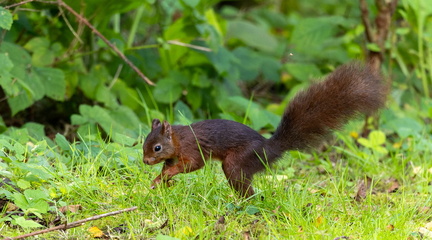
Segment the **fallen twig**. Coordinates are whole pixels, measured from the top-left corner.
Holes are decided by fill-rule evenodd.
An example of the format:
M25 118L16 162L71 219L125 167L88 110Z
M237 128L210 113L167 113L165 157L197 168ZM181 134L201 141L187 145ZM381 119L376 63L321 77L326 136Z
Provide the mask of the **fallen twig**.
M82 225L87 222L90 221L96 220L105 217L115 215L126 212L132 211L137 209L137 206L129 208L120 210L107 213L94 216L84 219L67 224L61 225L54 227L34 232L14 237L6 238L5 238L1 240L6 240L21 239L46 233L53 231L60 230L64 230L77 227Z

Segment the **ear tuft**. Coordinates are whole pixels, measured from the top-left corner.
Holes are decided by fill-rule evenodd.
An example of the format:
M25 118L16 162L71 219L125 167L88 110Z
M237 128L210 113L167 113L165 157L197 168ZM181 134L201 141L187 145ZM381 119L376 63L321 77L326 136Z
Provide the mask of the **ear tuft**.
M169 140L171 140L172 128L170 124L166 121L164 119L161 131L161 134L165 135Z
M153 119L152 122L152 130L156 129L156 128L161 126L161 123L159 119Z

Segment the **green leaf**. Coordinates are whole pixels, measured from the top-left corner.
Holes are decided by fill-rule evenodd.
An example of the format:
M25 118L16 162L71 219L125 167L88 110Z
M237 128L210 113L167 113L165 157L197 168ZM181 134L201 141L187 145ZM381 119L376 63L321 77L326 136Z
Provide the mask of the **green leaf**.
M243 80L248 81L253 80L259 75L261 68L262 65L261 56L257 53L249 48L245 47L238 47L232 52L233 54L237 59L236 63L235 61L235 66L238 68L240 76L240 80ZM243 63L247 62L247 64Z
M259 208L258 208L254 206L250 205L246 207L245 212L250 215L256 215L254 214L260 213L260 212Z
M20 90L18 94L10 97L8 99L9 106L11 107L12 113L14 115L20 111L32 105L36 101L41 99L45 94L45 88L38 75L31 71L30 74L28 74L21 79L19 78L15 79L17 80L15 84L17 84Z
M294 47L295 51L304 54L308 54L312 56L319 56L323 53L323 49L327 49L329 46L336 45L340 47L335 40L335 34L338 29L338 25L342 24L346 21L343 17L337 16L332 16L330 17L304 18L296 24L291 36L291 43Z
M21 193L16 193L12 194L12 199L15 205L16 205L20 208L24 210L28 209L29 205L29 204L26 197Z
M173 237L166 235L159 234L156 236L156 240L179 240L181 239Z
M30 188L31 185L30 182L29 182L25 180L21 179L17 181L17 185L19 188L24 189Z
M200 0L182 0L184 3L190 7L195 8L200 2Z
M318 77L322 75L322 74L318 68L315 64L299 63L289 63L285 64L285 66L286 70L287 68L288 73L292 75L297 79L301 81L308 81L314 78L316 79Z
M28 130L27 131L30 137L31 137L37 140L43 140L45 136L45 126L41 124L32 122L27 122L23 127Z
M277 41L274 36L271 35L268 30L263 28L262 26L258 26L244 20L235 20L228 22L227 39L238 39L242 41L249 46L254 47L263 51L270 52L274 52L277 47Z
M413 136L413 135L421 133L423 130L423 126L416 120L412 118L406 117L402 117L404 118L399 118L392 120L390 120L386 125L385 123L384 128L395 131L401 138L406 138L409 136Z
M43 227L42 225L34 221L28 220L27 220L23 217L17 217L14 219L14 223L17 225L21 226L23 228L39 228Z
M66 83L64 74L62 70L55 68L39 67L35 67L34 69L35 73L37 73L45 89L45 94L49 97L53 99L58 101L62 101L65 99L66 89Z
M124 105L134 110L138 109L140 106L137 100L139 97L136 90L129 87L125 82L121 80L117 80L111 90L114 94L120 98L120 102Z
M64 136L59 133L57 133L54 140L59 147L64 151L71 151L71 148L69 143L65 137L66 136Z
M385 143L386 139L386 138L385 134L381 131L373 131L369 134L369 138L372 146L378 146Z
M2 75L10 72L14 65L10 58L8 53L0 53L0 66L3 66L0 69L0 75Z
M194 111L198 109L201 105L203 100L203 94L207 94L208 93L204 90L203 92L201 89L192 88L189 88L189 90L187 93L186 97L187 101L191 106Z
M41 37L37 37L32 39L23 47L25 48L32 52L33 52L32 57L32 64L35 66L46 66L51 65L54 61L55 57L55 53L54 52L50 50L50 43L48 39L46 38Z
M10 10L5 9L2 7L0 7L0 28L7 29L5 30L10 30L11 27L13 22L12 15L9 11Z
M368 139L364 138L360 138L357 140L359 144L363 145L364 147L371 148L372 146L372 145Z
M29 189L24 191L24 195L28 200L32 201L36 201L42 199L46 200L47 198L48 200L48 194L43 191L38 189L36 190Z
M381 52L381 48L375 43L368 43L367 45L366 43L366 47L369 51L370 50L374 52Z
M182 119L182 117L184 117L189 120L192 120L193 118L193 114L189 107L182 101L178 101L174 107L174 114L176 115L176 119Z
M188 81L187 77L183 74L179 72L174 71L172 72L171 72L169 76L158 81L153 93L154 93L154 97L158 102L163 103L172 103L178 100L182 94L183 88L181 83L185 81Z
M112 136L115 141L115 142L123 144L127 146L132 146L136 141L136 139L120 133L114 133L113 136Z

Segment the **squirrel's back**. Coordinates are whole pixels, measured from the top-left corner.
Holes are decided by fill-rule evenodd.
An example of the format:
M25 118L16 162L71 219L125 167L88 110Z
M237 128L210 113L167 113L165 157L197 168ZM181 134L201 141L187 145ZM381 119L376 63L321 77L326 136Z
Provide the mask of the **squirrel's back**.
M333 72L323 81L312 84L309 88L301 92L294 97L286 109L279 125L275 133L269 141L269 145L278 145L283 151L288 150L301 150L314 146L333 130L338 129L344 125L347 121L359 114L371 114L380 108L384 106L388 89L388 86L379 74L368 66L357 63L351 63L339 67Z

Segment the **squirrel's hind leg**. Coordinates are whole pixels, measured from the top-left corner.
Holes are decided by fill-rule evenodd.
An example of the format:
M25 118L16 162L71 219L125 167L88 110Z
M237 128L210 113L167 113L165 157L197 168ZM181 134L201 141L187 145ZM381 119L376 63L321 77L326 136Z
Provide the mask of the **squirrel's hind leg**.
M246 197L246 198L251 196L254 195L254 191L252 185L251 186L253 176L250 174L241 169L240 167L230 163L229 159L224 159L226 160L222 163L222 167L225 175L228 181L230 186L238 192L241 196L242 197Z

